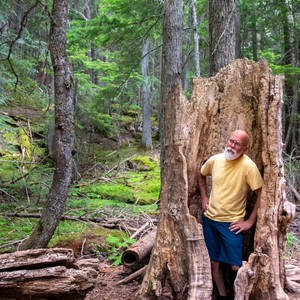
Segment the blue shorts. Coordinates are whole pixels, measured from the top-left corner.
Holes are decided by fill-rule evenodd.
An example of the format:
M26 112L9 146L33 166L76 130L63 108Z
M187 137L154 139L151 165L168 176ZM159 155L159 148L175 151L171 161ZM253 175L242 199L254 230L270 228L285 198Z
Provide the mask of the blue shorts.
M211 262L212 261L216 261L225 263L230 265L241 266L243 258L243 233L237 234L236 235L235 231L230 231L229 228L231 222L224 222L214 221L204 216L203 217L203 230L206 246L207 246Z

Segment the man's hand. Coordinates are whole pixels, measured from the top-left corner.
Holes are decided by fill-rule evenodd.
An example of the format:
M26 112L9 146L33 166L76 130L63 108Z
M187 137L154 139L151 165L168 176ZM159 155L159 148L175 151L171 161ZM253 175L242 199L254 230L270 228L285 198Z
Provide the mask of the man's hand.
M202 202L202 211L204 212L208 210L209 202L208 197L203 197Z
M253 226L253 223L249 220L245 220L247 221L240 221L232 222L230 225L229 230L232 231L236 231L236 234L238 234L249 229Z

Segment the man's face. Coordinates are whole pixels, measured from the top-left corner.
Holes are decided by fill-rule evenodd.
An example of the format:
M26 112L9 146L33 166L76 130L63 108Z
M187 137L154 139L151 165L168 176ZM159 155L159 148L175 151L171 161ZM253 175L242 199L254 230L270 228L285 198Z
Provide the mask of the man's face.
M232 134L229 139L225 148L224 152L226 160L234 160L238 158L243 154L244 154L247 148L247 146L243 137L244 136L242 136L238 134Z

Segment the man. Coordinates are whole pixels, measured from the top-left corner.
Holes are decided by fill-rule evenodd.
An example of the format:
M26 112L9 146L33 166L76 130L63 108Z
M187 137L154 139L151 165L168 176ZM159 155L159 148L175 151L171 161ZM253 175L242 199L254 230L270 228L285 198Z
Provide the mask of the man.
M202 165L199 180L199 184L201 195L203 214L203 231L211 262L212 276L219 293L219 299L229 299L225 285L221 265L223 263L230 265L233 271L237 271L242 264L243 240L243 236L242 232L251 228L256 221L261 189L263 185L263 180L256 165L245 153L247 151L249 142L249 136L244 130L236 130L231 134L226 146L224 152L211 157ZM257 199L250 217L246 221L244 218L246 211L246 201L248 190L256 191ZM212 182L212 187L209 199L208 199L206 187L206 176L211 176Z

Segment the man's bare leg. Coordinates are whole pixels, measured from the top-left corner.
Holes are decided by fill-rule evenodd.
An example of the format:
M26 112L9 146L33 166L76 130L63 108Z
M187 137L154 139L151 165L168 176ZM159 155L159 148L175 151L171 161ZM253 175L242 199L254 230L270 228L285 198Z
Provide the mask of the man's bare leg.
M223 274L221 268L221 262L211 261L212 275L214 281L216 285L220 296L227 296L227 292L225 287Z

